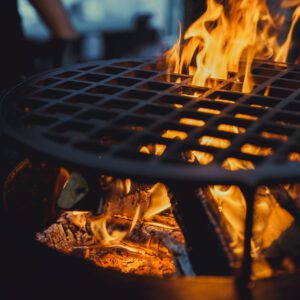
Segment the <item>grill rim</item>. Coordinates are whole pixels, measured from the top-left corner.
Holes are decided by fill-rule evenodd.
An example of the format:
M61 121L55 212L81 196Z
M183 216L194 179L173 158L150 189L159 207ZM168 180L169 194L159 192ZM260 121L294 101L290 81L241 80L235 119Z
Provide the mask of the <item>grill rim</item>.
M132 160L124 160L117 157L111 158L106 157L97 164L89 156L78 150L67 151L67 148L54 142L42 138L38 143L33 144L32 140L39 137L34 132L24 131L18 131L17 123L11 124L12 121L7 119L9 112L10 104L8 103L15 94L32 82L51 74L59 72L65 72L92 67L103 68L108 67L113 63L124 63L132 61L150 63L157 60L154 58L138 59L123 59L102 61L103 60L73 65L65 68L60 68L44 72L31 77L11 89L0 97L0 123L3 133L7 138L23 148L30 156L37 157L67 166L72 166L79 169L89 169L94 172L125 178L129 177L137 181L144 182L150 182L161 181L167 183L186 183L196 185L221 184L228 185L234 184L240 186L256 186L264 184L289 183L299 181L300 173L300 164L294 162L258 165L254 170L227 171L220 166L213 164L206 166L181 165L159 164L155 161L151 161L151 165L144 161L140 162ZM79 155L83 158L80 161L75 157ZM255 61L262 64L265 61ZM289 66L295 66L292 64L283 64Z

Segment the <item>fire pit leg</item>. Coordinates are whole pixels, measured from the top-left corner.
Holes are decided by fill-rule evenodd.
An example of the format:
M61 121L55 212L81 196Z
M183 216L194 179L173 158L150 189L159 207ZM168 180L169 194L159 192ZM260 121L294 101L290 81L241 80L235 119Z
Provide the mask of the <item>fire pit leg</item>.
M170 189L173 196L171 201L173 205L175 217L182 230L186 240L188 254L193 270L196 275L227 275L231 272L228 259L226 255L225 251L212 223L211 222L200 199L196 192L199 187L188 185L171 185Z
M243 286L247 287L251 278L252 268L251 245L251 240L253 232L254 209L255 197L257 187L246 186L241 188L243 193L246 201L247 209L246 214L245 225L244 254L241 268L240 273L237 277L237 282L239 286Z

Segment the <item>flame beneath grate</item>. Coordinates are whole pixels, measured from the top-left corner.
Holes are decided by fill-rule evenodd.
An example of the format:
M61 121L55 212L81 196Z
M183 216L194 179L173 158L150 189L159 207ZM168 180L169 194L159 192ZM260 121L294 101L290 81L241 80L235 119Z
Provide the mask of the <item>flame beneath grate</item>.
M102 176L101 185L106 192L105 205L101 214L97 216L85 211L64 212L56 222L43 232L37 234L37 239L41 242L66 254L72 254L90 260L100 267L110 268L126 273L161 276L172 275L176 273L176 256L181 256L185 254L185 244L183 236L170 209L171 205L167 189L164 184L147 185L132 183L130 179L122 180ZM72 198L72 189L77 189L76 185L70 188L70 181L74 179L73 174L63 183L63 190L59 197ZM68 194L62 194L68 189Z

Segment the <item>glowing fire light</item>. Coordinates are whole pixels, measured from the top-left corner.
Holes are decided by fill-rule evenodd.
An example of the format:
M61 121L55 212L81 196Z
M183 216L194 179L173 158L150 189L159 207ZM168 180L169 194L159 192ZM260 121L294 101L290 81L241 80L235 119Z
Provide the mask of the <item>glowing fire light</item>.
M299 2L295 1L292 3L288 1L283 2L283 7L299 5L294 12L290 29L284 43L280 44L279 39L280 30L285 19L284 16L272 16L267 5L266 0L229 0L227 7L215 0L207 0L207 11L184 33L184 43L183 48L181 44L182 34L174 46L167 54L167 62L170 72L174 72L179 74L186 73L193 76L192 84L204 87L210 87L209 81L217 79L227 80L232 72L244 76L242 91L247 94L252 90L254 83L251 74L251 68L255 58L262 59L270 59L279 62L286 62L292 39L292 35L296 24L300 16L300 7Z
M207 0L207 11L184 33L184 43L182 47L182 33L175 45L167 54L169 73L186 74L193 76L192 85L204 87L211 87L218 80L226 80L233 72L243 78L242 92L247 93L252 91L254 84L251 74L251 69L254 59L270 59L280 62L286 62L295 25L300 16L300 4L294 11L291 27L285 40L281 45L278 41L279 25L283 24L284 16L272 17L265 0L229 0L226 8L215 0ZM110 177L103 178L104 186L108 186L107 191L106 207L100 216L88 217L89 226L100 247L123 249L132 253L144 255L153 252L148 241L145 245L133 243L130 238L136 228L143 224L167 230L178 230L177 222L170 224L155 219L162 213L167 211L172 207L166 186L162 183L158 183L152 186L145 192L141 191L138 199L132 198L128 199L133 187L131 180L115 180ZM254 223L251 253L253 257L258 258L263 249L268 246L282 234L293 222L293 218L283 209L279 205L268 187L260 187L256 195ZM206 188L230 237L230 245L234 253L240 258L243 253L244 229L246 210L246 202L243 194L239 187L214 185ZM190 163L198 163L202 165L207 165L213 162L214 158L212 154L197 150L190 150L182 154L183 158ZM223 163L223 168L229 171L247 170L256 168L253 162L232 157L226 159ZM200 145L221 149L227 149L231 144L231 140L208 136L203 136L198 139ZM273 148L261 147L250 144L244 144L240 150L245 154L267 156L272 155ZM141 145L139 151L144 154L160 156L165 153L167 146L163 144ZM183 140L188 138L188 133L179 130L167 129L161 134L162 138ZM81 228L86 227L86 212L72 212L72 223ZM217 130L238 134L246 132L246 128L225 124L219 124ZM202 127L206 124L203 120L188 118L180 118L179 125ZM267 264L260 261L254 267L256 276L266 276L271 272ZM219 115L221 110L202 107L197 110L202 113ZM258 120L257 116L238 113L234 117L253 121ZM261 132L262 136L283 140L287 138L283 135ZM300 1L282 1L282 7L288 7L298 5ZM300 154L295 152L290 154L290 161L299 161ZM231 103L234 101L218 98L214 101ZM111 226L116 224L120 220L128 226ZM265 96L269 96L270 86L265 90ZM183 104L174 104L176 108L181 109ZM169 250L163 249L170 255Z

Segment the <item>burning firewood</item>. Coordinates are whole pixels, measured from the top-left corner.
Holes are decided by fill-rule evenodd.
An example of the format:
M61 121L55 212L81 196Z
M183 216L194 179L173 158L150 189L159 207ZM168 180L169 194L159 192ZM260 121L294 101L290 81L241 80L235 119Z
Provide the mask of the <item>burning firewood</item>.
M171 275L176 273L173 255L184 255L184 240L177 227L162 228L153 223L140 225L134 230L130 236L120 243L102 244L90 230L90 222L93 217L91 213L83 212L64 212L56 222L43 232L37 234L37 240L58 251L88 259L99 266L113 269L128 273L161 276ZM112 219L108 226L108 230L112 231L122 227L130 227L131 220L118 217ZM161 216L160 221L165 217Z
M104 177L100 181L105 194L105 202L101 215L95 215L91 212L64 212L57 221L44 231L37 234L37 240L61 252L87 258L99 266L115 269L127 273L163 276L175 274L177 265L186 258L185 242L182 234L170 210L170 203L166 187L162 184L149 185L134 183L129 180L121 180ZM72 187L64 187L58 199L73 199L75 183ZM76 183L85 183L84 179Z

